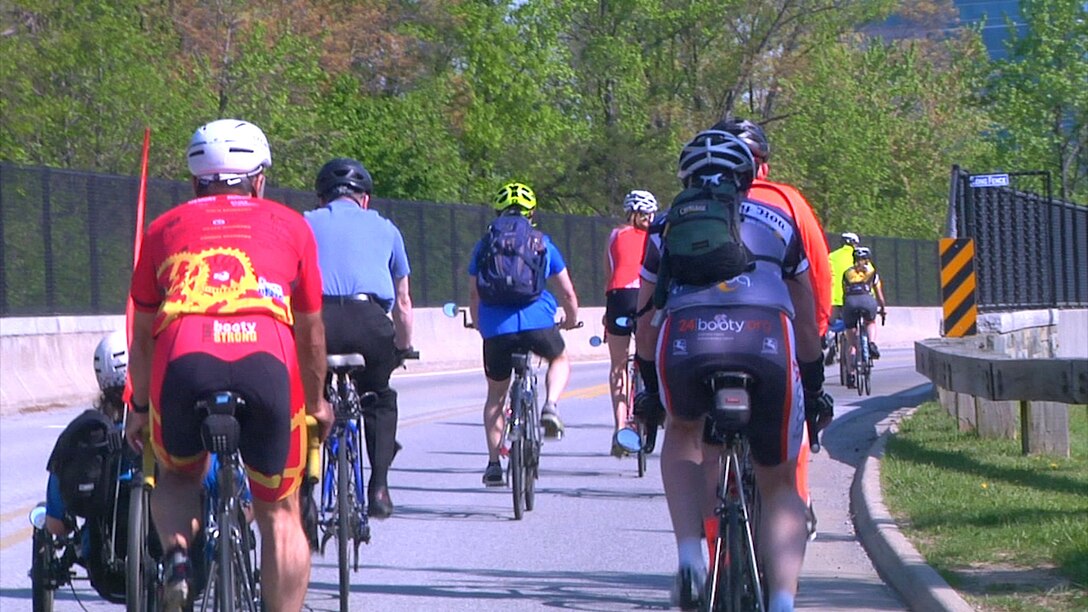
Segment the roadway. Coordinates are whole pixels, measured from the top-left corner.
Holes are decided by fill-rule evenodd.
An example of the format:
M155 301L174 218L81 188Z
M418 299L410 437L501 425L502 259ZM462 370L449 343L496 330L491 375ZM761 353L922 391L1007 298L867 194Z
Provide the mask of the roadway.
M568 429L564 441L545 444L535 509L521 521L513 520L509 488L483 488L480 479L486 460L480 413L484 384L481 370L425 374L399 373L393 383L400 393L402 449L389 477L396 513L389 520L372 522L373 541L362 549L360 570L353 575L352 610L533 610L549 608L588 610L665 609L677 562L661 485L657 452L651 458L646 478L637 478L634 460L609 457L611 422L604 362L578 362L560 408ZM837 367L828 369L828 390L836 397L837 417L824 436L825 451L812 458L811 478L820 536L809 546L798 602L799 609L878 611L907 609L903 602L877 575L856 536L849 510L849 488L855 469L877 436L875 425L892 411L924 401L932 391L928 381L914 371L913 349L889 349L876 365L872 397L863 398L838 385ZM0 418L0 610L30 610L28 510L44 497L45 461L60 430L83 406L8 416ZM324 557L315 556L307 604L310 610L338 610L335 544ZM112 609L82 580L73 589L57 592L57 611Z

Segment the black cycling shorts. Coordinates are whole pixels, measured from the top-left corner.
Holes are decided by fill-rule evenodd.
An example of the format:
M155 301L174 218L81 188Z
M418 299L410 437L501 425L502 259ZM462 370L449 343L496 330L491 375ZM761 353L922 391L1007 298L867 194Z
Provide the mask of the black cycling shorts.
M657 365L663 403L671 416L685 420L702 419L713 406L713 396L707 380L715 371L742 371L756 378L755 386L751 389L752 411L750 423L745 430L755 459L760 465L773 466L798 457L804 424L803 397L794 352L793 324L785 314L775 309L745 306L724 308L716 306L687 308L670 314L660 330L657 352Z
M500 381L510 378L512 370L512 354L517 351L529 351L549 361L561 355L565 349L565 343L558 329L554 327L529 330L491 337L483 341L483 354L485 374L489 380Z
M605 327L608 334L627 337L631 335L631 327L621 327L616 324L616 317L631 317L637 312L638 306L637 300L639 289L624 288L611 290L606 293Z
M844 304L842 310L844 323L847 329L852 328L862 316L866 322L875 320L878 308L876 298L871 294L862 294L860 295L844 295Z

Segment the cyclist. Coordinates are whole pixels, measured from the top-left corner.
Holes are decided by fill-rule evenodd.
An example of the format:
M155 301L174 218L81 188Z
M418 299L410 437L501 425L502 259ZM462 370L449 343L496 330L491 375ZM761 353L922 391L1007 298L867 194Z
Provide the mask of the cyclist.
M322 274L323 310L328 354L360 353L366 360L366 370L353 376L358 391L377 393L377 401L363 409L364 432L371 469L368 488L368 515L379 519L389 517L394 511L388 488L388 472L397 448L396 438L398 415L397 392L389 386L390 376L403 360L401 356L411 350L413 314L409 283L410 268L401 233L393 223L369 207L373 183L370 174L359 161L348 158L336 158L327 162L316 175L315 188L322 206L304 214L315 235Z
M753 391L753 410L747 430L754 459L756 479L762 501L758 543L768 573L771 611L791 610L806 545L805 506L796 488L796 463L804 427L802 389L806 400L824 399L822 358L810 279L797 225L788 209L769 203L745 201L741 208L740 236L751 254L755 266L730 281L706 285L670 285L660 330L654 328L655 309L643 314L636 331L637 352L649 399L663 402L668 413L661 459L662 477L677 545L679 569L673 594L675 603L686 609L696 607L707 568L701 540L704 518L714 515L719 451L702 443L703 419L713 398L701 377L713 370L734 368L748 371L759 379ZM685 188L672 205L747 191L755 175L755 160L743 141L724 131L708 130L698 134L681 151L678 176ZM640 304L652 299L661 262L661 234L651 230L641 274ZM790 382L800 378L801 389Z
M846 327L851 363L856 353L854 326L860 318L864 317L866 329L869 337L869 346L870 354L873 359L879 359L880 354L874 338L875 330L874 323L878 311L884 313L885 301L881 280L872 262L871 251L868 247L856 246L853 252L854 264L843 273L841 285L844 295L843 316Z
M630 317L638 311L637 297L640 280L639 273L644 252L647 230L658 208L657 200L651 192L643 190L632 190L624 197L624 209L627 218L626 223L613 229L609 237L605 258L609 277L605 289L606 306L603 323L605 327L610 359L609 379L614 416L614 431L610 453L617 458L630 452L618 443L618 434L626 424L628 409L625 383L627 362L631 333L630 326L619 326L615 320L619 317Z
M521 350L531 351L549 362L546 378L546 400L540 417L546 437L561 438L564 427L558 413L557 403L569 379L570 364L563 339L556 328L555 317L557 310L556 297L546 290L527 304L495 304L481 298L477 277L484 272L479 262L487 240L486 236L474 246L468 271L473 280L470 284L470 313L483 339L483 357L487 389L483 417L489 459L483 477L485 486L503 486L504 474L499 460L505 421L503 409L512 371L512 353ZM558 326L571 330L577 326L578 302L563 256L547 236L543 235L545 264L541 272L545 278L554 278L558 289L558 300L564 312ZM537 204L536 196L528 186L513 181L500 189L493 202L498 216L520 215L532 222Z
M301 214L262 197L271 156L266 136L256 125L243 121L224 118L197 128L188 147L187 159L196 198L161 215L147 229L129 292L135 306L129 369L132 392L127 438L136 451L142 450L143 430L149 426L160 475L152 499L152 514L165 551L163 609L175 610L187 605L191 575L189 549L201 517L201 484L208 461L200 437L202 417L192 406L207 393L228 389L243 395L247 403L237 417L241 425L240 450L248 472L256 520L261 534L261 576L264 604L271 610L300 610L305 597L310 567L309 547L302 526L297 490L303 475L307 434L303 410L316 418L325 437L333 425L332 409L322 396L326 366L321 304L321 281L313 235Z
M832 321L840 319L842 315L843 293L841 281L844 272L853 265L853 255L854 249L860 241L858 235L852 232L845 232L840 235L841 241L840 247L828 255L828 259L830 271L831 291L831 313L830 317ZM837 346L829 337L827 342L829 346L825 364L830 366L834 361Z
M732 119L720 123L721 129L741 139L749 148L756 162L756 177L748 191L748 200L770 203L790 211L798 225L802 246L809 263L809 276L815 303L817 324L821 339L827 335L832 296L832 278L829 270L828 249L825 233L811 205L797 189L789 185L766 180L769 170L770 144L763 129L759 124L743 119ZM816 520L808 480L809 446L805 430L798 459L798 490L807 507L807 525L810 540L816 537Z

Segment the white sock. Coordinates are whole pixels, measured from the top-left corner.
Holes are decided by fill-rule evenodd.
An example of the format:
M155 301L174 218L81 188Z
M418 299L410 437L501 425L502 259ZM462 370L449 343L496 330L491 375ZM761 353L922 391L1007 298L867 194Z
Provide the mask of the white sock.
M688 567L705 571L706 565L703 550L703 540L699 538L683 538L678 543L678 557L680 567Z
M794 595L788 591L782 590L774 593L771 597L768 612L794 612Z

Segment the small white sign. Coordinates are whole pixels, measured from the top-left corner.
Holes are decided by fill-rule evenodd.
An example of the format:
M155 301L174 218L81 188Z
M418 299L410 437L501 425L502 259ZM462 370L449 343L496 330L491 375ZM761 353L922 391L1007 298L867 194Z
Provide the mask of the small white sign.
M1009 174L986 174L984 175L970 175L970 187L975 188L1005 187L1009 185Z

